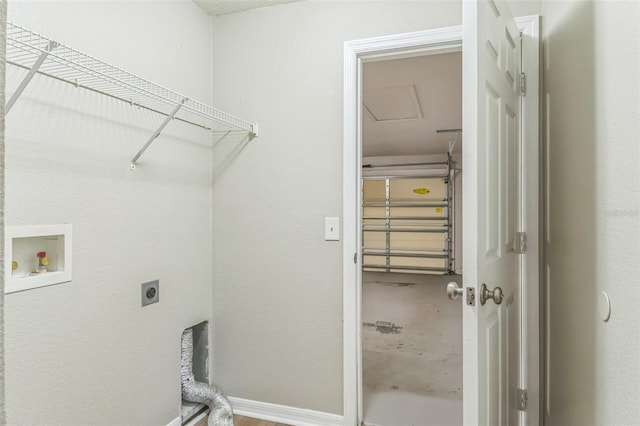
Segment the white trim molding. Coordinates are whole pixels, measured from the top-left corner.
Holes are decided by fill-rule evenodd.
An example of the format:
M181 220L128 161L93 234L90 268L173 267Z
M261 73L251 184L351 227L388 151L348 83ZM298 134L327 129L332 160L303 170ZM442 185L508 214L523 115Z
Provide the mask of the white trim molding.
M540 179L542 162L540 136L540 16L535 15L516 18L516 22L522 34L522 72L526 73L526 95L522 100L522 111L521 115L524 141L523 156L524 179L522 190L525 201L525 214L523 218L522 229L526 234L526 252L523 260L522 271L523 286L521 290L526 293L526 303L522 307L522 331L524 335L522 351L520 362L524 369L520 386L527 391L527 409L522 415L521 424L529 426L541 424L543 416L541 411L545 401L545 382L543 378L544 366L544 359L541 355L544 351L545 333L540 310L544 305L541 295L541 276L540 271L542 246L541 241L541 193Z
M459 51L462 47L462 26L456 26L423 31L344 42L344 106L343 165L343 318L344 422L344 426L359 426L363 416L362 377L360 334L361 302L361 259L359 255L361 244L360 222L361 218L361 195L359 185L362 172L362 143L360 126L362 95L361 91L362 63L366 61L406 57L432 53L443 53L449 51Z
M275 422L283 423L295 426L341 426L345 424L343 416L335 414L294 407L256 401L233 397L228 397L233 407L234 414L244 416Z
M182 425L182 421L181 416L178 416L178 417L174 419L167 424L167 426L180 426Z
M201 420L206 419L207 419L210 412L210 409L207 408L206 410L198 414L187 422L184 426L196 426ZM178 423L178 426L182 424Z

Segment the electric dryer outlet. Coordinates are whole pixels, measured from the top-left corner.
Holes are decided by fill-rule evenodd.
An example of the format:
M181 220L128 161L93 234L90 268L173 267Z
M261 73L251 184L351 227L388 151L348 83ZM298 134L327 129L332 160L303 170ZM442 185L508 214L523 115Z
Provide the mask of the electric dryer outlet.
M142 307L151 304L159 302L159 280L152 281L146 282L141 285L141 303Z

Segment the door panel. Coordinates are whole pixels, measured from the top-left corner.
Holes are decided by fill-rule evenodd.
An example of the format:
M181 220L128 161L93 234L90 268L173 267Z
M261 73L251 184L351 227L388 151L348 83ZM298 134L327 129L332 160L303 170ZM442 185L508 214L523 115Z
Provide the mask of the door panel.
M520 142L520 99L519 95L520 55L519 33L506 3L489 0L463 2L463 133L465 137L463 156L466 172L463 183L464 225L463 229L464 287L476 287L476 306L464 308L464 336L465 341L464 374L465 378L464 423L468 425L518 425L518 418L513 399L518 382L519 360L519 316L518 307L519 259L513 248L516 233L519 228L520 196L518 192L521 166L519 162ZM500 305L489 299L483 306L480 302L480 287L484 282L490 291L500 286L504 295Z
M510 106L506 104L505 108L506 112L506 140L505 138L506 145L503 150L506 156L506 168L507 172L506 181L507 186L506 190L504 230L503 234L505 237L504 243L506 252L513 249L518 222L518 186L519 160L518 137L518 127L517 110L512 110Z
M484 238L486 246L486 258L498 258L500 254L500 240L499 236L500 228L500 150L499 142L500 114L500 97L496 91L487 83L485 90L486 105L485 124L484 126L486 131L485 139L486 143L485 152L485 190L486 194L485 203L485 221L486 225Z
M489 405L486 414L485 424L490 425L499 425L500 403L500 374L501 366L500 351L491 350L491 348L500 346L501 328L501 322L499 318L500 312L494 310L486 319L486 324L484 332L484 340L488 343L485 347L485 363L482 369L490 373L485 384L486 388L485 391L488 399L499 403Z

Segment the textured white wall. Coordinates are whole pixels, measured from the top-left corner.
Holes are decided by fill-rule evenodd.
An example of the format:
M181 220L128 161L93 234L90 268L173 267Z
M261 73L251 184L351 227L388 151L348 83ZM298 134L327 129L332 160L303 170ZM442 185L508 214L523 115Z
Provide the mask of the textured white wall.
M38 75L6 117L6 225L73 223L73 282L6 295L6 379L8 424L165 425L180 415L180 336L183 328L211 317L211 158L208 134L173 122L148 150L135 173L128 171L128 162L164 118L159 115ZM200 100L210 101L210 20L193 2L11 2L8 19ZM160 303L140 308L140 283L156 278L160 280ZM11 94L24 72L9 65L7 84Z
M4 356L5 349L4 342L4 261L0 268L0 390L0 424L6 423L5 410L5 379ZM4 241L4 137L5 122L4 118L5 94L5 90L0 90L0 241ZM0 87L5 87L5 64L6 30L6 1L0 1ZM4 246L0 244L0 258L4 260Z
M218 176L214 185L214 349L213 368L216 376L229 394L238 397L342 414L342 245L338 242L324 242L324 216L341 216L342 209L343 43L348 40L461 24L461 6L460 2L386 1L306 1L215 18L214 25L214 97L231 112L252 118L260 124L260 137L247 145L233 163L222 172L214 171Z
M544 70L545 136L547 171L547 201L546 270L549 300L550 328L549 402L547 415L550 425L637 425L640 418L640 335L638 328L640 317L637 301L640 297L640 261L640 214L639 210L640 164L640 8L639 2L567 1L563 2L542 2L544 38ZM611 320L606 323L599 319L597 302L600 291L608 291L612 306Z

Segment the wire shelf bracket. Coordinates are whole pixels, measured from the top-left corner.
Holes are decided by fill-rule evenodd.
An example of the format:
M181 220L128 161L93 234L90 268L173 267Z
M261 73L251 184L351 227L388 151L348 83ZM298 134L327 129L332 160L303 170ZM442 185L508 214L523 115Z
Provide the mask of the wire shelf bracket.
M131 105L163 115L165 119L130 162L130 169L135 170L137 161L172 120L178 120L201 128L211 132L246 132L250 141L258 136L258 125L197 101L128 72L21 26L7 22L6 35L6 60L8 64L27 70L27 74L12 95L6 105L5 114L9 112L35 75L39 74L125 102Z
M11 97L7 102L5 108L5 116L7 115L13 106L24 90L28 85L43 63L52 50L57 46L57 42L50 41L31 68L27 74L23 79Z
M186 97L180 104L176 106L172 112L167 116L162 124L158 128L151 137L132 159L130 165L130 170L135 171L137 162L140 157L161 133L170 121L174 119L176 115L181 108L188 99Z
M448 155L452 155L454 149L456 144L457 144L459 137L462 131L462 129L440 129L435 131L437 132L435 133L447 133L448 135Z

